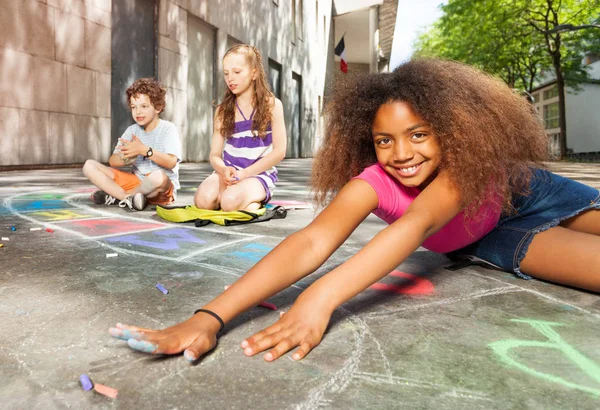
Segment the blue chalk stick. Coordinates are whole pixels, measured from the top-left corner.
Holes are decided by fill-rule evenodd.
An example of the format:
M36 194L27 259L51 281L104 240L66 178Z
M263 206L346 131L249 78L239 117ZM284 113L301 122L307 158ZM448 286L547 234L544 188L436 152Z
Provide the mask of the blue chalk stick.
M11 227L11 231L16 231L16 227L12 226Z
M168 294L169 291L160 284L158 284L156 285L157 289L158 289L164 294Z
M79 378L82 388L86 391L88 391L92 389L93 387L93 385L90 379L87 375L88 374L81 374Z

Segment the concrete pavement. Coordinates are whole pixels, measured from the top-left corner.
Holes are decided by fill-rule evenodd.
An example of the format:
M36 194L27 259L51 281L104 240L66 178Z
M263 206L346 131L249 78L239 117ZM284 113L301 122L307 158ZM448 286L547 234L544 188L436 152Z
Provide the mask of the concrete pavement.
M445 256L419 249L392 274L337 310L322 343L305 359L296 363L287 356L269 364L260 357L246 358L238 347L242 339L276 321L279 313L256 307L229 324L216 349L193 367L182 357L154 357L131 351L124 342L110 338L106 330L118 321L157 329L181 321L232 283L283 238L309 223L315 214L312 209L290 210L286 219L232 227L210 226L196 229L192 224L166 224L151 210L131 213L117 207L96 206L88 199L92 188L77 168L0 172L0 235L5 246L0 249L0 311L3 319L0 335L0 402L3 408L115 408L338 409L496 409L519 408L544 409L597 409L600 405L600 296L535 280L525 281L505 273L474 266L451 272L443 268L451 263ZM269 300L285 310L310 283L350 257L386 224L370 216L320 270ZM275 200L307 201L310 159L285 160L279 167L281 181ZM182 164L179 204L190 204L196 186L210 171L208 164ZM559 163L551 165L551 169L600 189L600 164ZM86 372L94 381L119 390L116 400L80 388L77 377ZM165 296L155 288L158 282L171 291ZM117 257L107 258L107 253L118 253Z

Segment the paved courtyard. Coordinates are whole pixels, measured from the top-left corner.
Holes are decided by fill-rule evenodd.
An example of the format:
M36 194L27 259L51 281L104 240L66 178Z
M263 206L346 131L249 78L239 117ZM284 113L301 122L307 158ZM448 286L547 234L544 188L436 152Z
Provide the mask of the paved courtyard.
M78 169L60 169L0 172L0 180L0 310L3 325L0 334L0 407L14 409L112 408L181 409L259 409L320 408L345 409L567 409L600 409L600 296L535 280L525 281L507 273L471 266L455 271L443 269L452 263L444 256L420 249L391 274L337 310L322 343L305 359L296 363L287 356L269 364L260 357L246 358L238 346L244 338L276 321L278 312L255 307L228 325L215 350L194 366L180 355L171 357L149 356L130 350L124 342L111 338L106 331L118 321L157 329L181 321L232 283L286 236L312 221L314 209L290 209L286 219L232 227L208 226L196 229L193 224L169 224L157 217L152 209L140 212L95 205L88 198L93 189ZM370 216L320 270L269 300L285 311L308 285L356 252L386 224ZM285 160L279 167L281 181L274 200L307 202L310 159ZM182 164L179 204L189 204L199 182L211 172L208 164ZM549 166L558 173L600 188L600 164L558 163ZM94 381L119 390L116 400L82 390L77 380L84 372ZM165 296L154 287L159 282L170 291Z

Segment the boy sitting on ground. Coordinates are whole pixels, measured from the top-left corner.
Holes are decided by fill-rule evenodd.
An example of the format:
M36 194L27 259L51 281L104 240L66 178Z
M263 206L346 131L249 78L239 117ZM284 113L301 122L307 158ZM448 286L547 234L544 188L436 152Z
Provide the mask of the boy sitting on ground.
M159 118L159 114L165 107L166 90L156 81L150 78L140 78L127 89L126 94L135 123L127 128L119 140L109 160L109 167L91 159L87 160L83 167L83 174L100 189L92 194L93 203L110 205L118 203L120 207L127 207L132 210L143 210L148 203L166 205L174 202L176 191L179 187L178 175L179 163L181 159L181 144L176 126L170 122ZM115 168L131 165L131 172L125 172Z

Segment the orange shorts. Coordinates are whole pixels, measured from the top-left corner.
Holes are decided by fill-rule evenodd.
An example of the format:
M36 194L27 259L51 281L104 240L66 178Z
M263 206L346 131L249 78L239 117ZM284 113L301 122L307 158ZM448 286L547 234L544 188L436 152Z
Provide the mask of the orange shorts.
M113 180L122 188L126 191L132 190L141 184L141 181L135 174L122 171L113 168L114 175ZM148 197L148 203L151 204L167 205L174 202L174 187L171 181L169 179L169 187L165 192L161 192L152 198Z

